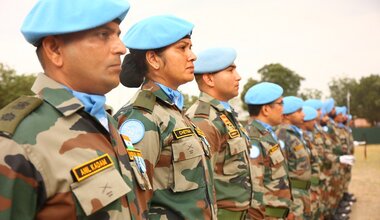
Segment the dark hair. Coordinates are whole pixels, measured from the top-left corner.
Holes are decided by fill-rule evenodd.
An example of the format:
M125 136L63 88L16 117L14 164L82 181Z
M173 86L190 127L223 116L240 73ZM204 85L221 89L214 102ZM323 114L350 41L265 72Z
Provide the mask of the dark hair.
M136 50L130 49L130 53L125 56L121 67L120 77L120 81L124 86L134 88L139 87L142 83L144 79L147 70L147 66L145 60L145 55L147 51L145 50Z
M250 116L258 116L263 106L264 105L254 105L248 104L248 111Z

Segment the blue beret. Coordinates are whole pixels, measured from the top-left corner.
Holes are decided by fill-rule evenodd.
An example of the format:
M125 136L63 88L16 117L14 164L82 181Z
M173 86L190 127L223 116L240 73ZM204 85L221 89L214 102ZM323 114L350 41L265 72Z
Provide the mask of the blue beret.
M231 48L210 48L199 53L195 62L194 63L194 73L196 74L211 73L220 71L225 69L234 63L234 59L235 60L237 55L235 49Z
M103 25L116 19L123 20L127 13L130 7L129 3L125 0L108 0L104 1L82 0L39 0L26 17L22 26L21 31L27 41L33 45L38 46L39 40L47 36L65 34L91 29Z
M335 99L332 98L328 99L323 103L324 113L327 114L331 112L333 110L335 101L333 100Z
M336 110L336 115L341 114L346 115L347 108L344 106L340 106L339 108L339 106L335 108Z
M316 111L313 107L307 106L303 106L302 111L303 111L305 115L304 117L304 121L309 121L317 118L318 115L317 110Z
M123 41L127 48L134 49L147 50L161 48L169 45L174 43L178 41L187 35L190 35L194 26L193 24L183 19L170 15L160 15L156 16L153 16L140 21L133 25L128 31L124 37Z
M286 98L285 96L283 100L284 102L283 114L290 114L297 111L302 108L303 104L303 100L300 98L293 96L287 96Z
M304 106L308 106L314 108L316 110L321 109L323 105L323 102L321 100L315 99L309 99L304 102Z
M283 93L283 91L282 87L276 84L268 82L262 82L253 86L249 89L245 95L244 99L246 104L254 105L258 105L267 104L272 102L281 97Z

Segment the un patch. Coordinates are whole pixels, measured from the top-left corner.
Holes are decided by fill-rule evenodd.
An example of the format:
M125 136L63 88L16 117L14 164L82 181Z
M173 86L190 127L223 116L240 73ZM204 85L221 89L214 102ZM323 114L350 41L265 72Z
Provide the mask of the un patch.
M145 128L142 122L138 120L134 119L128 119L130 120L126 120L119 128L120 134L127 136L133 144L135 144L139 142L143 139L145 132Z
M256 144L252 144L252 146L250 150L250 158L256 159L255 158L259 157L260 153L260 149Z

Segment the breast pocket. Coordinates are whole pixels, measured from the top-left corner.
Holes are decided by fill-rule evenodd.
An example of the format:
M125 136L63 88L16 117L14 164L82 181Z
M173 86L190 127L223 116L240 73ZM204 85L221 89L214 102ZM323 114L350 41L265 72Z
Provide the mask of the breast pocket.
M228 144L228 149L226 150L225 159L223 167L223 173L226 175L236 175L246 173L248 172L248 153L247 145L245 139L241 137L236 137L238 138L229 139L227 140Z
M75 182L71 184L71 189L85 213L87 217L88 216L104 208L109 204L130 192L131 188L127 185L118 171L113 166L102 171L79 182Z
M278 144L277 144L271 148L268 152L271 162L271 171L272 175L271 175L273 180L281 178L285 176L286 175L285 164L285 159Z
M191 136L177 140L174 140L172 144L173 158L173 186L171 187L174 192L183 192L192 190L197 189L201 187L205 187L205 173L202 160L205 158L205 154L201 144L195 136Z

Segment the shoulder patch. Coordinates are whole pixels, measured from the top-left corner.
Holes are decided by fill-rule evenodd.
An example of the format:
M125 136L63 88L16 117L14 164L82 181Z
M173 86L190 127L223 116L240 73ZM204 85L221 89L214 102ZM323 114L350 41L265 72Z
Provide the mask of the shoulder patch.
M255 158L259 157L260 153L260 148L256 145L258 144L252 144L252 146L250 150L250 158L256 159Z
M328 132L329 130L330 129L326 126L323 126L323 130L324 132Z
M134 101L133 106L140 107L144 108L152 112L155 104L156 102L156 96L151 91L147 90L141 90L137 96L136 100Z
M2 133L10 137L13 136L14 133L17 127L24 118L28 115L35 109L41 105L43 101L39 98L38 97L26 96L22 96L12 102L2 109L0 111L0 133Z
M280 140L278 141L281 149L283 150L285 148L285 144L283 140Z
M142 122L138 120L134 119L129 119L122 123L122 124L119 129L120 134L127 136L133 144L135 144L139 142L143 139L145 131L145 128Z

